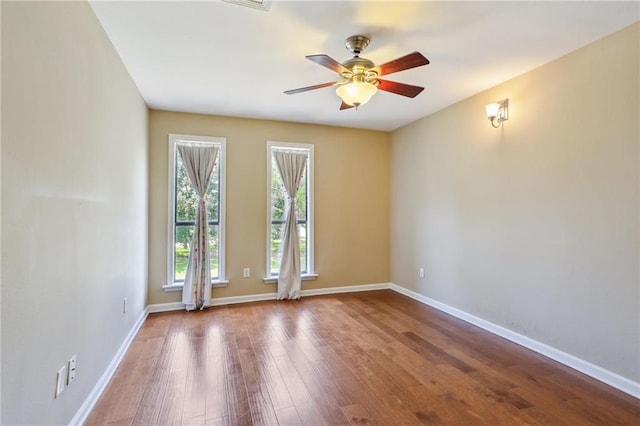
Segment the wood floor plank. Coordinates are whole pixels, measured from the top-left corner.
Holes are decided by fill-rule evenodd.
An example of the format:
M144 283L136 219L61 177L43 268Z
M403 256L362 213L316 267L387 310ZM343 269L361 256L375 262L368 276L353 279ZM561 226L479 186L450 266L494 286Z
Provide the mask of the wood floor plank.
M301 422L300 424L303 425L330 426L331 425L323 415L319 411L319 407L315 404L309 405L295 407Z
M233 424L251 424L251 413L248 396L248 392L244 377L243 371L238 352L237 344L234 332L234 336L229 340L228 355L225 359L225 364L223 367L225 377L224 388L224 395L226 395L229 412L229 421Z
M263 377L260 372L262 368L261 361L257 359L249 343L249 347L240 347L241 342L239 346L239 355L244 377L245 386L247 390L248 402L250 408L253 424L260 425L270 425L277 424L277 420L274 409L268 389Z
M313 405L313 400L300 376L287 355L282 355L277 357L273 358L274 363L279 373L286 388L290 398L295 407L299 408L305 406Z
M144 425L158 423L163 400L166 390L174 355L177 345L177 341L181 331L183 318L175 314L169 316L174 320L169 323L162 320L166 317L161 315L160 326L167 334L163 339L162 349L154 367L153 375L147 384L141 401L133 421L133 425Z
M353 425L371 424L372 420L371 416L366 409L359 404L355 404L347 406L341 408L345 416L351 423Z
M202 423L205 423L206 392L208 369L206 346L204 336L200 334L200 329L192 331L189 344L190 348L186 373L185 393L184 400L182 417L184 421L190 421L188 423L199 422L191 419L196 419L202 417Z
M640 401L513 343L389 290L302 298L298 301L274 301L214 307L204 311L151 314L143 325L85 425L319 425L468 425L640 425Z
M341 405L336 400L332 392L328 389L327 383L323 380L318 378L317 373L311 369L299 369L296 367L305 386L311 393L314 406L317 407L317 412L321 419L322 423L331 425L338 424L348 424L347 420L340 409Z
M302 422L299 416L295 407L289 407L287 408L283 408L279 409L275 412L277 420L277 424L280 426L299 426Z
M448 424L457 425L476 424L480 422L477 416L470 413L468 410L460 405L464 405L457 400L448 399L448 396L439 396L434 394L422 385L410 388L409 390L414 396L413 400L409 401L409 407L414 413L419 420L426 424Z
M226 365L225 354L215 352L207 358L207 368L205 404L205 422L209 422L218 419L228 418L229 414L229 405L228 382L229 378L225 371Z
M230 420L228 416L223 417L206 419L206 426L231 426Z

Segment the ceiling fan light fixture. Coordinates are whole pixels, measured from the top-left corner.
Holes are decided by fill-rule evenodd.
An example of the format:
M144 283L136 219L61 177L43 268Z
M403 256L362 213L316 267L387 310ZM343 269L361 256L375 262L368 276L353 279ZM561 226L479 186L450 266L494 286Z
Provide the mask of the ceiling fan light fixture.
M341 98L343 102L351 106L357 107L361 105L366 104L377 91L378 89L374 84L366 82L352 82L338 86L335 93Z
M416 51L377 66L370 60L359 56L371 41L367 36L357 35L348 38L345 42L347 49L354 54L353 58L341 63L325 54L306 55L307 59L337 73L339 77L338 81L324 83L283 91L288 95L299 93L331 86L337 86L335 94L343 100L339 110L344 110L359 106L368 102L375 93L379 90L411 98L417 97L425 88L398 82L380 79L379 77L429 64L429 60L420 53Z

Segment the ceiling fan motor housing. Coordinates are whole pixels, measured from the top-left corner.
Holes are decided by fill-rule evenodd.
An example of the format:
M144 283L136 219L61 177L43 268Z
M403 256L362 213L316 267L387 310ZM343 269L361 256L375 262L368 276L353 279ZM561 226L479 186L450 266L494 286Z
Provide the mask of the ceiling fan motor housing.
M342 63L342 66L350 70L350 73L342 73L342 77L347 81L358 82L365 82L377 85L377 79L378 73L373 70L375 64L370 60L359 56L360 53L367 47L371 40L368 37L360 35L355 35L345 39L345 47L356 56Z
M368 70L374 68L375 64L371 61L365 58L357 57L352 58L346 61L342 64L345 68L349 69L354 75L361 74L365 73Z

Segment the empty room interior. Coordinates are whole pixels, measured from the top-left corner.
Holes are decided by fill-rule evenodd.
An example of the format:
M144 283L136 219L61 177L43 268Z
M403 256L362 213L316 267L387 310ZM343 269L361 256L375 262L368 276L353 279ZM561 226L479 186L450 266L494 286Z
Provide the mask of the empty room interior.
M639 424L640 413L640 2L456 2L227 0L196 2L79 1L61 2L1 1L1 425L98 424L304 425L363 424Z

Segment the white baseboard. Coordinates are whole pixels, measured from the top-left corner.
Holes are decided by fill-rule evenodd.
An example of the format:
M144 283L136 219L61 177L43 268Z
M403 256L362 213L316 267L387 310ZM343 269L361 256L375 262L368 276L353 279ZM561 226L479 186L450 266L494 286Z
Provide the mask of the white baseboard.
M379 283L377 284L368 284L315 289L301 290L301 296L312 296L332 294L389 289L391 284L389 283ZM246 303L272 300L276 300L276 291L267 293L239 296L211 298L211 306L221 306L233 304ZM149 313L168 312L168 311L183 310L185 305L179 301L172 303L166 303L149 305L147 309Z
M72 425L82 425L86 420L98 400L104 391L136 335L146 319L148 315L148 310L144 309L125 338L112 360L86 399L69 424Z
M483 329L561 363L630 395L640 399L640 384L589 362L518 333L435 300L395 284L390 284L390 288L395 291L427 305L477 326Z
M367 284L348 286L304 290L300 291L302 296L312 296L332 294L357 292L378 290L389 289L391 285L390 283L378 283L376 284Z
M211 306L221 306L235 304L255 302L271 300L276 300L276 292L271 292L269 293L255 294L251 295L237 296L216 298L212 298L210 302Z
M154 313L174 311L181 310L185 310L185 305L180 302L174 302L172 303L165 303L148 305L147 308L148 313Z

